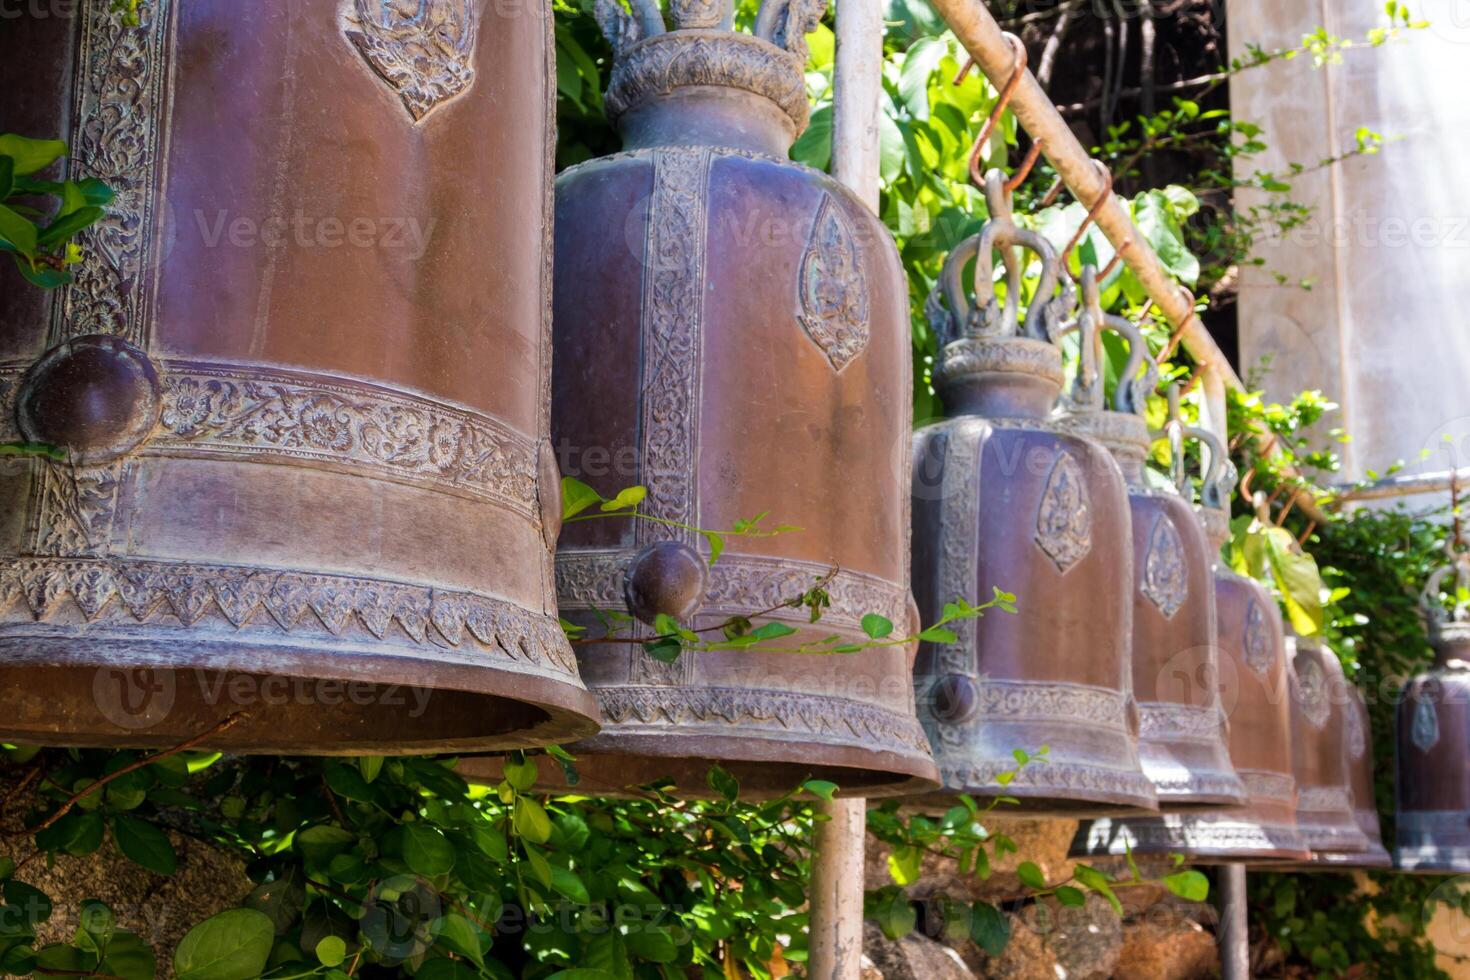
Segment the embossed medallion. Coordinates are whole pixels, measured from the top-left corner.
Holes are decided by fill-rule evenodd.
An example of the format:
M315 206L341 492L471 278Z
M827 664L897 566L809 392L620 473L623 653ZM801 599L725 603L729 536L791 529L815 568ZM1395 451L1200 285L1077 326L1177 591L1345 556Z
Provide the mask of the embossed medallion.
M1428 753L1440 740L1440 728L1435 703L1422 691L1414 706L1411 723L1411 741L1421 752Z
M1037 520L1036 542L1053 561L1064 574L1090 552L1092 527L1089 498L1081 466L1070 452L1062 451L1053 466L1045 486Z
M341 18L344 32L375 72L393 88L415 121L421 120L434 109L468 89L476 76L473 63L481 0L344 0Z
M1327 682L1321 665L1315 659L1308 659L1299 663L1298 674L1300 697L1304 717L1315 728L1323 728L1331 714L1331 706L1327 689Z
M1258 674L1265 674L1272 665L1272 641L1266 615L1259 601L1254 598L1250 601L1246 616L1243 637L1244 654L1247 665Z
M1188 598L1187 570L1182 543L1178 530L1167 513L1160 513L1151 534L1144 572L1143 593L1160 611L1166 618L1172 619Z
M800 267L798 319L811 339L824 353L838 372L865 350L869 340L869 308L868 289L854 230L840 206L830 193L824 193Z
M1347 747L1352 760L1357 761L1362 759L1367 747L1367 735L1363 715L1356 704L1349 704L1346 709L1344 720Z

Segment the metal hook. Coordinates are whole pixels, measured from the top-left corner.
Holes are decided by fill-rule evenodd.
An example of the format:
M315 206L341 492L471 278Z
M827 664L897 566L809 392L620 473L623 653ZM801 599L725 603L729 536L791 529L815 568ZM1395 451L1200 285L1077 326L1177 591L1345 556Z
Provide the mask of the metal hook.
M986 184L982 169L984 148L1004 112L1009 104L1026 73L1029 57L1026 47L1019 37L1008 32L1004 35L1013 48L1015 57L1011 76L1001 90L993 107L972 147L969 159L969 174L973 183L981 188ZM956 78L956 84L962 81L973 62L973 58Z
M1036 138L1033 142L1020 168L1004 185L1007 193L1014 193L1028 178L1041 153L1044 140L1043 138Z
M1099 161L1093 160L1093 164L1100 170L1105 180L1104 190L1089 209L1083 221L1061 253L1060 262L1063 270L1068 270L1071 254L1096 218L1113 194L1113 179L1110 169Z
M1189 322L1189 318L1187 316L1182 323L1171 333L1169 340L1164 349L1157 358L1157 363L1162 365L1171 359L1182 339L1183 334ZM1196 298L1191 290L1181 284L1179 288L1187 301L1191 317L1197 302Z

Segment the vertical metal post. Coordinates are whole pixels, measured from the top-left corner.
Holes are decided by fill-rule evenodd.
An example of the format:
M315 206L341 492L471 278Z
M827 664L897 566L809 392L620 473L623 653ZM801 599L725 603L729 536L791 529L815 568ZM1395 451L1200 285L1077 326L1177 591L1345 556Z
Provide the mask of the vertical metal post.
M818 825L815 837L810 901L809 976L815 980L858 980L861 971L866 800L844 799L819 805L827 821ZM834 72L832 174L874 210L878 209L880 180L878 123L880 107L883 27L881 3L876 0L839 0L836 11L836 46Z
M1218 938L1221 950L1223 980L1250 980L1247 904L1246 868L1242 865L1225 865L1219 871L1220 907L1220 918Z

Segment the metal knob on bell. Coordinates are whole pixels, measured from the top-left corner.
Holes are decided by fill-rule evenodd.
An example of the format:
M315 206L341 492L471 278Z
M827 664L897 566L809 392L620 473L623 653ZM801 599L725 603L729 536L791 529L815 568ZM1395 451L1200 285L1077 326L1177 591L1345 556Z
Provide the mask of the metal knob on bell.
M1429 670L1413 678L1403 690L1398 705L1396 723L1397 777L1395 864L1401 871L1455 874L1470 872L1470 610L1462 599L1470 585L1470 555L1460 553L1431 576L1424 593L1424 605L1435 662ZM1445 609L1440 590L1450 592L1453 609Z
M1082 827L1073 848L1076 855L1122 855L1128 853L1163 856L1180 852L1196 864L1302 861L1310 855L1296 825L1297 786L1293 768L1290 687L1283 623L1277 603L1259 582L1236 574L1217 559L1230 534L1228 503L1235 476L1222 444L1211 432L1190 428L1183 433L1209 444L1209 470L1201 486L1201 504L1197 512L1209 542L1216 598L1221 700L1228 723L1230 759L1249 796L1244 806L1134 818L1100 819Z
M1297 822L1300 834L1316 861L1321 854L1336 853L1360 855L1369 850L1371 842L1358 822L1345 728L1353 701L1348 693L1352 686L1345 676L1338 657L1317 638L1287 634L1287 646L1294 668L1293 715L1293 755L1298 787Z
M206 746L235 752L390 753L504 748L567 740L596 730L595 708L557 618L550 555L560 515L558 477L549 442L550 323L543 304L554 139L549 4L482 26L474 4L442 4L433 26L391 5L313 0L291 5L152 0L130 28L104 2L79 4L76 18L23 18L7 25L0 81L27 94L27 117L42 134L68 136L74 178L99 177L117 193L100 222L82 236L74 283L50 293L8 282L0 293L0 441L31 440L55 447L45 458L0 457L0 741L156 747L210 732ZM32 76L38 65L70 65L71 88L39 94ZM464 167L490 155L494 168Z
M1209 545L1190 503L1169 484L1152 488L1145 479L1145 462L1153 438L1142 415L1148 392L1155 386L1152 364L1140 375L1148 350L1137 327L1125 319L1102 313L1096 270L1089 266L1082 270L1082 310L1078 320L1080 351L1079 382L1071 400L1069 426L1098 440L1115 456L1127 483L1132 533L1132 680L1139 721L1139 753L1145 773L1154 784L1161 810L1244 803L1247 793L1231 763L1219 693L1219 661L1214 580ZM1116 331L1126 342L1131 352L1110 411L1103 409L1102 331Z
M1071 296L1056 295L1060 279L1057 253L1045 238L1014 223L1003 173L992 171L985 180L991 218L982 231L954 248L928 306L941 349L933 380L950 417L915 433L913 490L914 592L925 621L933 621L946 603L1002 589L1017 595L1018 613L953 624L954 642L921 644L917 672L920 711L939 764L946 794L1014 797L1021 812L1071 814L1155 809L1155 789L1140 767L1131 701L1132 550L1126 488L1117 466L1100 443L1069 429L1053 416L1064 378L1057 337ZM1023 248L1040 258L1041 278L1023 322L1019 314ZM1027 765L1007 784L1017 750L1032 753L1045 746L1048 760ZM997 296L992 271L997 250L1005 266L1006 294Z
M729 31L730 4L675 4L671 31L653 2L637 3L637 20L613 0L601 0L597 12L616 54L606 105L623 138L624 152L571 167L556 181L553 430L568 473L610 494L635 483L648 488L641 518L571 523L561 537L555 568L562 614L590 631L578 650L583 675L600 700L605 728L576 747L581 791L613 795L667 776L686 795L709 794L705 773L716 761L735 774L747 798L785 794L810 777L825 778L860 796L881 795L931 785L936 772L914 710L910 652L899 645L826 655L796 652L801 645L836 635L846 643L864 642L863 617L876 613L904 631L911 625L907 545L911 362L907 286L894 242L877 216L833 178L789 161L787 151L808 122L805 33L815 27L821 6L767 0L750 35ZM604 643L606 615L626 608L643 624L663 613L702 631L744 616L790 625L797 633L750 649L684 652L671 663L654 659L636 640L654 635L644 624ZM776 536L728 535L717 558L699 529L726 529L761 515L801 530ZM786 604L819 585L829 602L815 623L808 608ZM461 771L494 779L497 760L470 760Z

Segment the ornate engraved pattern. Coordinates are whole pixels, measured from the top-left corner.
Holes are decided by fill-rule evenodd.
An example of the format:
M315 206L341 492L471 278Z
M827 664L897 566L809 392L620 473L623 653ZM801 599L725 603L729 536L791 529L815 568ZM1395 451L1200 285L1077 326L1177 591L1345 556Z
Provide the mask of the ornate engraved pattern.
M1359 761L1363 758L1367 748L1367 737L1363 712L1356 703L1346 705L1344 720L1347 747L1352 760Z
M942 538L939 551L939 581L943 598L948 602L958 598L975 601L978 589L978 568L976 556L979 529L978 465L979 445L987 427L960 420L946 426L941 511ZM963 620L951 624L956 640L937 647L936 663L941 673L977 676L975 620Z
M1144 571L1143 593L1167 619L1172 619L1187 600L1189 593L1187 571L1182 542L1178 530L1167 512L1160 512L1151 535Z
M832 570L827 566L790 560L726 554L709 569L709 585L701 616L717 620L756 608L770 608L804 593ZM559 554L556 561L557 593L561 609L620 609L624 601L621 582L632 552L570 551ZM876 612L899 624L907 617L907 591L901 586L873 576L841 570L827 584L831 606L822 613L821 628L859 629L863 615ZM801 623L809 622L808 612L798 609L781 609L766 617Z
M495 656L572 678L577 677L575 658L557 621L499 599L396 582L264 568L120 559L15 559L0 565L0 615L23 599L26 614L39 621L54 617L70 602L88 621L156 623L172 618L185 629L218 618L237 629L275 626L286 632L322 631L341 636L357 625L379 640L387 639L393 622L414 642L456 647L472 640Z
M1297 796L1297 785L1294 777L1289 774L1260 770L1238 769L1237 772L1253 803L1269 803L1290 806L1295 804Z
M1198 772L1180 767L1162 771L1150 764L1149 759L1144 759L1144 767L1161 800L1178 797L1216 797L1245 799L1245 790L1241 781L1236 775L1217 772Z
M1261 604L1257 599L1251 598L1246 615L1243 637L1244 654L1247 665L1258 674L1264 675L1273 665L1272 640L1266 616Z
M119 462L97 467L73 467L69 464L47 461L39 465L34 472L31 536L33 554L48 556L73 557L106 554L111 540L119 487L126 462Z
M1303 786L1300 790L1298 805L1298 810L1316 813L1330 813L1337 816L1353 812L1353 804L1346 789L1338 786Z
M537 465L534 443L494 418L361 382L235 366L176 361L165 364L163 409L160 431L143 452L238 457L259 455L299 459L346 467L372 475L491 500L532 518L536 516Z
M1162 742L1174 742L1185 741L1216 743L1221 740L1222 714L1217 706L1204 707L1172 703L1142 702L1138 704L1139 716L1139 735L1142 740Z
M963 792L996 793L1012 793L1021 788L1036 790L1041 793L1063 791L1074 794L1080 799L1107 800L1152 801L1155 795L1153 783L1136 770L1106 768L1074 764L1050 762L1027 766L1021 769L1009 783L1003 784L998 781L1002 774L1016 771L1014 760L974 765L949 766L940 761L942 784L947 788Z
M1425 696L1426 692L1421 692L1413 707L1410 734L1412 744L1422 752L1427 754L1440 740L1440 728L1435 704L1430 698Z
M0 441L19 441L21 437L16 420L15 403L23 370L19 367L0 366Z
M1327 722L1331 713L1331 705L1328 694L1326 679L1321 665L1314 659L1299 660L1297 672L1299 684L1299 694L1304 718L1315 728L1321 729Z
M719 27L730 5L728 0L670 0L669 6L677 29L709 29Z
M854 230L843 210L830 193L824 192L799 269L799 321L812 341L821 349L838 373L867 348L869 340L869 300L867 283Z
M86 333L116 334L144 348L152 291L149 254L157 218L155 188L168 56L169 0L141 0L137 10L140 26L129 28L104 0L87 0L80 4L80 44L74 79L73 129L70 142L71 178L95 177L106 182L116 194L100 221L79 235L83 261L73 267L74 280L54 304L49 346Z
M1424 811L1400 810L1397 816L1396 823L1400 836L1410 833L1422 834L1435 837L1464 840L1470 833L1470 810L1442 810Z
M1059 455L1048 477L1042 497L1037 520L1036 542L1055 563L1064 574L1090 551L1092 526L1089 497L1081 467L1073 455L1064 450Z
M344 0L341 15L342 29L374 71L393 88L416 123L440 105L468 90L474 79L473 57L478 30L480 0Z
M1092 822L1086 833L1086 852L1093 855L1125 853L1125 844L1135 852L1168 850L1207 854L1225 852L1273 852L1285 849L1304 851L1305 847L1294 827L1252 819L1238 819L1216 814L1205 816L1167 814L1158 817L1112 821L1106 818Z
M1054 682L1008 681L986 679L977 684L979 709L975 716L982 721L1027 722L1082 725L1121 731L1127 728L1127 697L1118 691L1086 685Z
M785 691L721 688L614 687L596 691L607 723L619 724L621 732L647 726L662 730L708 724L726 730L735 725L744 737L782 738L794 733L845 742L854 740L866 747L929 756L929 744L919 724L912 717L851 699L790 694Z
M999 372L1025 374L1061 385L1065 378L1060 351L1052 344L1021 338L992 339L967 337L956 340L944 346L935 369L935 383L941 385L953 379L984 372Z
M648 100L686 86L703 85L733 87L771 98L792 120L798 132L805 128L810 114L804 79L805 60L753 36L719 31L683 31L646 38L631 46L615 63L605 98L606 115L612 120Z

